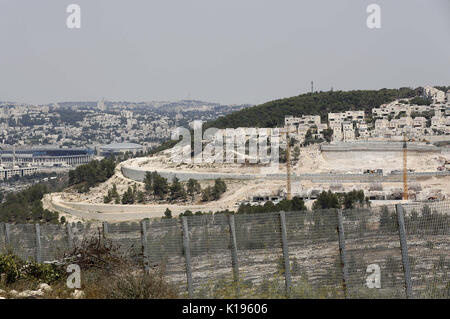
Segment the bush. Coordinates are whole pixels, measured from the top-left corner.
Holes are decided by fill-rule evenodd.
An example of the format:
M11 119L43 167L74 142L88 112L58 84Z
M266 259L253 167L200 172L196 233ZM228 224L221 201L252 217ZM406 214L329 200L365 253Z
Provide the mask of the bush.
M122 199L122 204L134 204L135 198L135 193L131 187L129 186L126 192L123 194Z
M63 267L51 264L40 264L33 261L26 262L17 256L11 253L4 255L0 255L0 273L4 278L5 284L11 284L21 279L42 282L49 283L49 284L57 281L65 276L65 273Z
M23 264L22 260L18 257L10 253L9 254L0 256L0 273L4 278L5 283L10 284L8 283L12 283L16 281L20 278L20 270Z
M176 289L165 281L162 271L154 271L147 274L142 273L134 274L129 272L127 268L122 271L114 274L113 276L109 277L103 285L100 291L104 298L123 299L156 299L169 298L173 299L178 297L178 293Z
M220 178L215 180L214 186L209 186L205 188L202 192L202 201L205 202L220 199L221 195L226 192L227 188L225 182L220 179Z
M63 256L69 265L73 263L79 265L82 270L87 270L95 268L107 271L111 270L116 267L119 267L127 263L126 256L121 251L119 246L113 243L110 239L104 238L100 234L96 236L83 239L80 245L75 247Z
M64 278L66 274L63 267L52 264L41 264L34 262L30 262L25 264L21 270L21 273L24 279L35 280L49 284L56 282L62 278Z

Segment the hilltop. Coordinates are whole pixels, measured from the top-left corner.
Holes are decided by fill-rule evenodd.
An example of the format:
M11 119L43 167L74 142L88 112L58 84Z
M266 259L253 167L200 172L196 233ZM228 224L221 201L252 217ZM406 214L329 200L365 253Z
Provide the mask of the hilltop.
M211 127L222 128L253 127L274 127L284 125L284 119L286 115L300 116L305 115L320 115L323 122L327 122L327 116L329 112L340 112L352 110L363 110L369 113L372 108L376 108L383 104L391 102L397 99L417 97L421 95L422 88L411 89L413 88L385 89L378 90L333 91L309 93L287 98L280 99L244 109L218 118L205 124L205 128Z

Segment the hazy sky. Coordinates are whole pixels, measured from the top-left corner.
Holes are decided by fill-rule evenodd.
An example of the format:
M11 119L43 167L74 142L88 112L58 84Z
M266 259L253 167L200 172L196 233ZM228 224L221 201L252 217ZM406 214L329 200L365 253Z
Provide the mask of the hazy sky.
M0 0L0 100L36 103L97 99L142 101L193 98L224 103L259 103L278 98L296 95L308 91L312 79L317 90L343 90L426 85L450 85L450 0L309 0L68 0ZM66 27L66 7L73 2L81 6L81 29L71 30ZM381 29L369 29L366 25L366 6L374 2L381 6Z

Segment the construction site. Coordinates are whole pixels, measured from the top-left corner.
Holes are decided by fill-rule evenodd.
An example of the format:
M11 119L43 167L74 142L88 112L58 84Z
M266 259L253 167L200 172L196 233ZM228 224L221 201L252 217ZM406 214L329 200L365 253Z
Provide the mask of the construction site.
M373 207L401 202L417 202L448 199L450 194L450 147L438 147L428 143L412 142L405 137L404 141L338 142L308 145L297 149L298 153L293 156L291 143L286 143L286 129L281 135L280 149L285 150L287 160L276 165L271 164L231 163L182 163L173 161L173 153L180 151L177 146L148 157L134 158L120 163L111 178L85 193L80 193L70 190L62 193L48 194L44 199L44 207L58 211L71 221L84 220L122 221L162 216L168 207L175 216L187 210L193 211L212 212L226 210L236 211L240 204L262 205L269 200L276 203L284 199L299 197L305 201L306 206L310 208L320 192L330 190L336 193L343 193L355 190L363 190L365 196L369 198ZM129 205L103 203L103 199L114 184L118 193L123 194L131 185L139 190L145 191L143 181L147 172L156 172L170 182L175 176L182 184L191 179L197 180L202 188L213 184L216 179L224 180L228 189L217 201L205 202L195 199L177 203L151 202Z

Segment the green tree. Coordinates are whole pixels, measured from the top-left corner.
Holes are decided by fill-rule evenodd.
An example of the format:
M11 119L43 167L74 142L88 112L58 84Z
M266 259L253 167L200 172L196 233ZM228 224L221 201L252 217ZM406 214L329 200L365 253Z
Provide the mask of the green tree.
M164 218L169 219L173 218L172 217L172 213L170 209L168 208L167 207L164 213Z
M104 197L104 202L103 200L104 203L108 203L112 201L112 199L109 195L109 194L105 196Z
M357 205L358 203L360 207L363 207L365 203L365 199L364 192L363 190L353 190L343 195L343 205L345 209L351 209L355 208L356 203Z
M220 179L220 178L215 180L215 183L212 189L212 193L211 194L214 200L218 200L221 196L222 194L226 192L227 188L225 182Z
M212 192L212 188L210 185L202 190L202 199L200 199L204 202L211 201L213 199Z
M333 129L329 128L328 128L324 130L323 131L322 135L323 133L324 138L328 143L331 142L333 134Z
M135 200L134 198L134 194L133 189L129 186L126 192L123 194L122 199L122 204L133 204Z
M153 173L147 171L145 177L143 181L145 185L145 189L147 192L151 192L152 191L153 177Z
M186 217L190 216L194 216L195 215L191 212L193 211L187 210L185 212L180 214L179 217L186 216Z
M153 192L155 196L161 198L159 199L163 199L169 191L169 186L166 178L165 178L161 176L155 172L152 179L153 181Z
M339 200L336 194L335 194L330 191L326 192L327 191L322 191L319 195L315 202L314 201L313 208L314 210L319 209L340 208L339 201Z
M292 199L292 210L295 211L303 211L307 210L307 209L303 200L300 198L296 196Z
M195 194L199 193L201 192L201 188L199 183L196 179L192 179L192 178L188 180L187 185L187 192L191 197L192 200L194 200Z
M140 191L137 191L136 196L136 201L139 203L144 203L145 199L145 196L144 192Z
M116 163L113 158L107 158L100 161L94 160L86 164L78 166L76 169L69 171L69 185L75 185L77 189L81 192L87 192L92 187L101 182L104 182L114 174L115 167Z
M186 198L186 192L182 184L180 183L178 178L176 177L174 177L172 181L172 183L170 187L170 194L172 200L181 198L184 199Z

